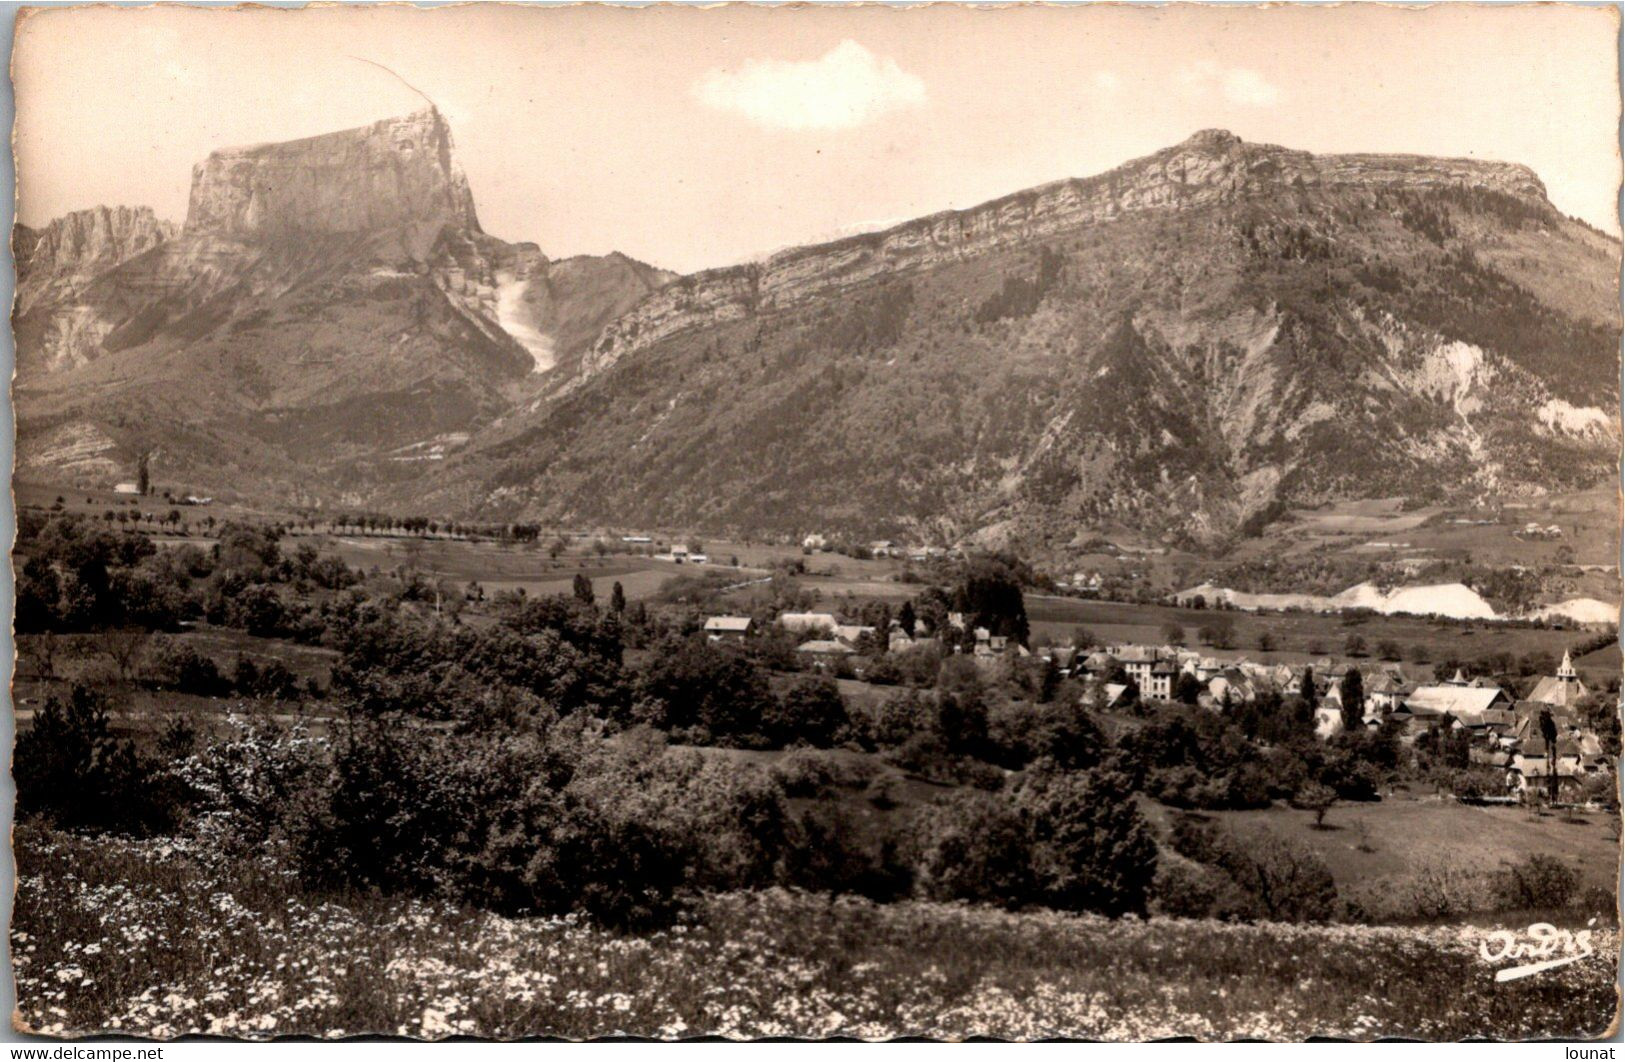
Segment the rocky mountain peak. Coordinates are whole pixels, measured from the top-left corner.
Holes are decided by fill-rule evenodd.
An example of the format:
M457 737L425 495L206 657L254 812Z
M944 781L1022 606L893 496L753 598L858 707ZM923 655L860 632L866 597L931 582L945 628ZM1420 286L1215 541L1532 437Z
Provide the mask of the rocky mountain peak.
M1243 143L1241 138L1227 129L1209 128L1194 133L1179 146L1188 150L1197 150L1218 153L1228 150Z
M16 251L20 268L30 272L56 274L106 268L145 252L172 237L176 231L173 223L159 219L150 207L98 206L72 212L56 218L39 230L19 230Z
M363 233L403 228L431 234L448 225L472 233L480 232L471 191L455 157L450 127L438 110L432 107L365 126L293 141L220 149L194 167L186 232L252 240L304 233Z

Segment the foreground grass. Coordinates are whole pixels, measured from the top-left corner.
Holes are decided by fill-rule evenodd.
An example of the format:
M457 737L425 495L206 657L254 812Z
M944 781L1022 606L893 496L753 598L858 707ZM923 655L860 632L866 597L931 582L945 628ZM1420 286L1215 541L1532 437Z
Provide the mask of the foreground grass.
M15 834L19 881L13 925L19 1020L25 1028L59 1036L105 1031L157 1037L202 1033L242 1036L393 1034L405 1036L798 1036L1146 1039L1179 1036L1207 1039L1401 1036L1427 1039L1585 1037L1602 1034L1615 1012L1619 935L1613 929L1594 933L1595 957L1534 977L1498 986L1477 952L1482 930L1261 926L1005 913L928 902L883 906L774 891L709 897L672 930L636 937L614 935L568 919L508 919L449 905L371 897L325 902L299 895L266 866L213 868L174 842L90 841L24 827Z

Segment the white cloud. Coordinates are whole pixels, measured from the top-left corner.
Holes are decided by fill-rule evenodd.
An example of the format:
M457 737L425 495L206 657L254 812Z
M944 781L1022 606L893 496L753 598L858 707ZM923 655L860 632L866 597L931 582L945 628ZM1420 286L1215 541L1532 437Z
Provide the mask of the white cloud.
M1094 82L1097 88L1103 92L1110 94L1119 91L1122 84L1120 76L1111 70L1100 70L1094 76Z
M898 109L926 103L925 83L917 76L903 70L894 60L878 56L851 39L842 41L817 60L751 59L735 70L714 69L700 76L691 87L692 96L707 107L737 113L756 123L769 128L792 130L853 128Z
M1202 60L1181 71L1180 79L1188 92L1196 93L1219 92L1230 102L1241 106L1262 107L1274 106L1280 98L1280 90L1258 71L1244 67L1225 67L1211 60Z
M1223 78L1224 94L1235 103L1251 106L1273 106L1279 99L1279 90L1261 74L1251 69L1238 67L1226 71Z

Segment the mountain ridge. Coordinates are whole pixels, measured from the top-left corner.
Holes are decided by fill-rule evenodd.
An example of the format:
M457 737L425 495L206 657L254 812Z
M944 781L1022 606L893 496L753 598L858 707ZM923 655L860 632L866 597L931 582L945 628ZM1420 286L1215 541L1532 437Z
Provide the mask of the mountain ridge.
M788 534L816 529L1054 548L1114 526L1212 547L1285 505L1385 493L1433 497L1532 492L1604 478L1618 449L1619 423L1606 398L1617 393L1617 243L1551 208L1537 175L1519 164L1390 155L1316 156L1209 131L1093 178L1055 182L980 205L672 281L606 328L573 384L549 403L479 433L410 497L483 515Z
M1211 130L1096 176L1052 182L970 207L768 256L760 262L679 276L617 254L557 259L483 233L444 118L434 109L304 141L216 151L198 165L186 226L81 283L56 312L88 313L100 329L83 360L19 379L19 467L29 474L105 479L142 451L162 450L164 473L216 493L463 515L780 534L825 530L1061 550L1112 527L1213 548L1286 506L1357 496L1467 497L1535 493L1606 477L1618 452L1618 242L1556 212L1536 174L1519 164L1395 155L1316 156ZM25 350L19 356L53 365L47 341Z
M760 261L696 272L609 328L594 345L585 369L595 372L625 354L696 323L745 310L775 309L823 288L862 282L881 273L928 266L990 249L1002 239L1038 239L1076 225L1104 221L1134 210L1195 207L1220 196L1256 192L1263 181L1282 186L1368 183L1425 187L1465 183L1544 203L1546 188L1530 168L1514 163L1395 154L1314 155L1273 145L1250 143L1223 129L1206 129L1175 145L1090 177L1061 179L1014 192L967 208L945 210L869 232L777 251Z

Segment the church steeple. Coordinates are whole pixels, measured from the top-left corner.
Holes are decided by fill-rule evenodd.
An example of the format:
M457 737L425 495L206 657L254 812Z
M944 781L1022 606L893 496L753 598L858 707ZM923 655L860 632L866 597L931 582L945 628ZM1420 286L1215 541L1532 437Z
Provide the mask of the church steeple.
M1557 677L1565 682L1577 680L1577 673L1572 664L1569 651L1566 649L1561 663L1556 673Z

